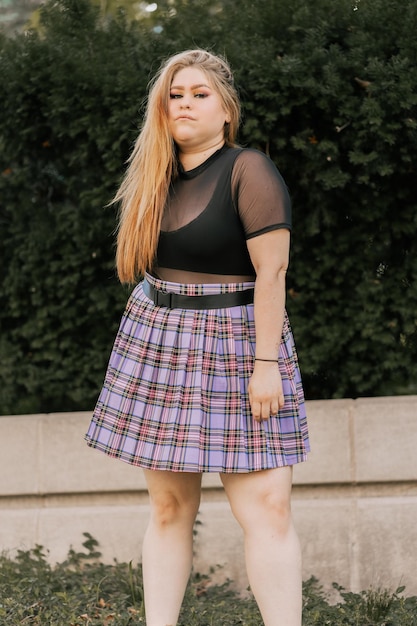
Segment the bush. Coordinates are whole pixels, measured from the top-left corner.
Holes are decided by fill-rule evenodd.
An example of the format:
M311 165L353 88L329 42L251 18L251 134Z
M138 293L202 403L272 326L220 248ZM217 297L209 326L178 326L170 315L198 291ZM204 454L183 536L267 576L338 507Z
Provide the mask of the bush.
M53 567L48 563L46 552L41 545L30 551L19 551L16 558L12 560L5 555L0 557L0 615L2 626L17 626L24 623L51 626L69 625L73 626L113 624L117 626L145 624L143 602L141 567L123 563L101 564L97 541L85 532L84 552L69 551L67 560ZM416 626L417 597L406 598L402 596L403 588L394 593L384 590L370 590L359 594L349 593L336 585L342 596L341 601L333 605L329 604L317 580L313 578L304 584L303 626L345 625L366 626ZM255 601L250 597L244 599L232 590L229 583L219 586L211 584L210 577L196 574L192 578L187 591L178 626L263 626Z
M86 0L52 0L42 8L39 30L0 41L1 254L2 287L0 295L0 413L13 413L91 409L98 394L111 344L128 292L117 283L113 269L115 209L109 206L140 123L141 107L148 81L164 56L185 48L202 46L227 55L232 64L244 104L245 122L239 141L268 152L282 172L291 190L294 208L292 260L288 280L288 308L294 328L308 399L417 392L417 224L415 156L417 140L417 50L415 46L417 7L415 0L308 1L236 0L215 4L210 0L158 2L158 9L148 21L129 22L121 12L105 17Z
M127 292L118 285L113 270L113 233L115 226L115 210L107 206L116 188L123 164L137 130L138 108L145 91L150 69L141 57L153 58L153 54L136 48L137 33L133 34L122 21L101 22L97 11L86 2L47 5L42 14L42 36L35 32L10 40L3 40L2 67L2 97L3 107L1 141L4 163L1 187L4 210L2 218L3 282L1 316L2 332L0 342L3 412L52 411L91 408L100 384L107 356ZM128 72L121 71L126 63L130 67Z

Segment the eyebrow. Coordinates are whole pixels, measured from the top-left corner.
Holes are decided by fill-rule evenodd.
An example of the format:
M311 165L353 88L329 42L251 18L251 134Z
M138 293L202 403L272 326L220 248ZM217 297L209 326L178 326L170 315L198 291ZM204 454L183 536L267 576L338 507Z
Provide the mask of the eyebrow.
M204 87L210 89L212 88L209 85L205 84L195 84L197 85L192 85L191 88L193 90L198 89ZM172 85L171 84L171 89L185 90L184 89L186 88L184 86Z

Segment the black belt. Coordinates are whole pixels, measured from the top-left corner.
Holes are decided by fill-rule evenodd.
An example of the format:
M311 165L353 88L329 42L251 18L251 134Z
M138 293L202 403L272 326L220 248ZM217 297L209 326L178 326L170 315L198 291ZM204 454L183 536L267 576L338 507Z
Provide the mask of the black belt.
M254 290L253 288L242 291L195 296L189 296L167 292L162 290L158 290L145 279L143 280L143 289L146 295L153 301L155 305L170 308L195 309L206 309L225 308L253 303L254 297Z

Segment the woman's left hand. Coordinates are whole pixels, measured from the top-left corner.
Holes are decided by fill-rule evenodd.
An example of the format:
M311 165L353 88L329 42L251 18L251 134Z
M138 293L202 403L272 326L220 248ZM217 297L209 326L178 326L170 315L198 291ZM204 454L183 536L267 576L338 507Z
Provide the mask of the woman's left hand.
M278 363L268 362L256 361L253 373L249 382L248 389L249 397L253 418L260 422L269 419L271 415L276 415L280 409L284 406L284 399L281 376L278 367Z

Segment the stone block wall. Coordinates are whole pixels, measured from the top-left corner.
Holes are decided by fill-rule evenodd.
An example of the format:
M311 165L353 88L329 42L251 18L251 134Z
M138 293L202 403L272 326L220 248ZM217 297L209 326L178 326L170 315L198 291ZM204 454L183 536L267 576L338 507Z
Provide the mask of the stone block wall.
M303 578L314 575L329 589L335 581L350 590L358 591L372 586L394 589L404 583L408 594L417 594L417 578L415 568L417 557L417 396L403 396L345 400L315 401L307 403L312 449L308 462L294 467L293 511L303 549ZM70 546L80 550L86 531L98 539L104 562L138 560L148 514L147 496L142 471L87 447L83 439L90 417L90 413L61 413L53 414L0 417L0 550L13 554L18 549L28 549L39 544L48 550L51 563L65 559ZM215 579L219 582L229 578L239 590L247 588L241 530L231 515L218 475L203 476L203 491L195 544L195 569L204 573L215 567Z

